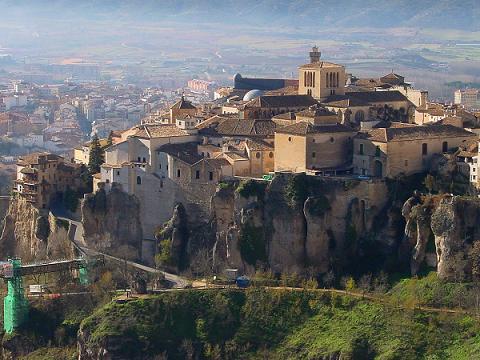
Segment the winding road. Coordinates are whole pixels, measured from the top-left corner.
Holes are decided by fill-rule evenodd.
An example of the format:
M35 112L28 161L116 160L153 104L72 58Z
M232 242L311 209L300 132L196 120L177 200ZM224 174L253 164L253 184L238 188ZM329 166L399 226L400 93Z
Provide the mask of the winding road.
M62 208L57 206L52 208L51 212L57 219L68 222L70 224L69 231L69 238L77 250L81 253L87 256L96 256L100 255L109 260L118 262L122 264L128 263L127 265L147 273L159 275L163 275L166 280L173 284L173 288L177 289L181 289L189 287L191 283L186 279L180 276L141 264L135 262L122 259L99 251L88 247L85 241L83 224L80 222L69 218L66 212Z

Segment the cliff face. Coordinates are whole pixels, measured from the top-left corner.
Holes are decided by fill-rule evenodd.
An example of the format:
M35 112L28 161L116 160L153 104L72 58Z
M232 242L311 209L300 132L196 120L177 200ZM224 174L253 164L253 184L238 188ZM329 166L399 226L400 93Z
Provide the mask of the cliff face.
M68 238L68 224L58 220L47 212L36 208L22 198L16 197L11 200L5 219L5 225L0 240L0 258L5 259L9 257L18 256L25 262L29 262L34 260L47 259L64 258L73 256L73 248Z
M313 271L317 273L323 273L334 267L346 266L360 260L365 247L365 242L373 242L378 249L383 249L387 252L393 252L400 236L393 228L392 215L383 211L388 201L387 186L382 182L362 182L350 180L331 180L299 175L277 175L271 183L262 185L244 184L235 190L234 186L219 189L212 200L212 213L217 239L216 256L225 260L227 266L242 269L248 272L255 266L269 268L275 272L298 272ZM374 229L379 217L385 218L384 225L381 229ZM372 239L373 234L379 234L382 229L382 237Z
M115 256L130 259L136 259L140 258L142 243L142 232L139 201L134 197L113 186L111 191L107 193L102 189L86 197L82 202L81 207L82 223L84 227L84 238L86 246L101 251L105 251Z
M480 199L472 197L456 197L446 196L432 196L421 199L410 198L405 205L403 214L407 220L406 235L406 241L413 247L411 259L412 274L416 274L423 263L428 261L430 265L436 265L438 276L443 279L459 281L470 277L472 273L472 262L477 260L471 258L471 250L474 243L480 239ZM428 257L428 248L435 253L436 261L432 263Z

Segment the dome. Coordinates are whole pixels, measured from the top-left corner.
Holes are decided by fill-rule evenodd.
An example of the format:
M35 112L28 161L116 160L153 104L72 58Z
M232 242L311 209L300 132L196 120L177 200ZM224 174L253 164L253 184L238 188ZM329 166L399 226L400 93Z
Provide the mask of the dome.
M261 96L265 93L261 90L255 89L256 90L251 90L246 93L243 99L243 101L248 101L252 100L257 97Z

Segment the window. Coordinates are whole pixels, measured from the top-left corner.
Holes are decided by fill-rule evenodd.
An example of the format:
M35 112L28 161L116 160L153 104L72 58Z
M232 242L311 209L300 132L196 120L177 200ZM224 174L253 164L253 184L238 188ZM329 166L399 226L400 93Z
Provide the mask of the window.
M141 158L139 156L137 159L137 162L141 162Z
M316 156L316 152L312 152L312 158L315 158Z
M359 153L360 155L364 155L364 144L360 144L359 149Z
M163 180L161 180L160 183L160 188L163 188Z
M120 171L117 171L117 176L120 176Z
M136 183L137 181L137 185L141 185L142 184L142 180L140 176L137 176Z
M408 160L404 160L404 163L405 167L408 167Z
M195 177L196 179L200 179L200 171L198 170L196 170Z
M427 143L423 143L422 146L422 155L427 155L428 153L428 147Z
M160 162L159 167L159 169L162 169L162 164Z
M274 157L274 153L272 152L269 153L269 158L273 158Z
M290 137L288 137L288 141L291 142L292 140L292 138Z
M142 160L143 160L143 163L146 163L146 158L144 156Z
M109 179L106 179L106 182L107 184L111 182L110 181Z
M316 141L314 137L312 140L312 143L315 143Z
M213 179L213 172L209 172L209 180L212 181Z
M381 153L380 147L378 146L376 146L375 156L379 157Z
M177 177L179 178L181 175L181 170L179 169L177 169Z
M260 152L257 152L255 156L256 156L256 157L258 160L261 156Z
M330 137L330 142L332 143L336 142L335 141L334 137Z
M448 150L448 142L444 141L442 144L442 152L447 152Z

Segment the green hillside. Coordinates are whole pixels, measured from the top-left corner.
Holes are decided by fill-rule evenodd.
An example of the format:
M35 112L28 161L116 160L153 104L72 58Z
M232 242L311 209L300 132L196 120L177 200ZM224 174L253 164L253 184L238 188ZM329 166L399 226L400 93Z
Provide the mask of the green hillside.
M418 310L407 310L389 305L347 296L325 294L314 290L301 290L297 291L253 289L245 292L237 290L189 291L165 294L147 299L132 301L125 304L112 303L99 310L82 322L81 333L86 335L81 340L86 348L95 351L106 347L113 358L151 358L162 353L170 359L193 358L197 355L209 359L237 359L241 358L262 359L323 359L327 358L358 359L471 359L480 357L480 346L479 323L473 317L463 314L434 313Z

